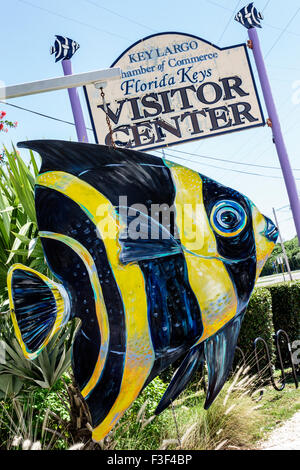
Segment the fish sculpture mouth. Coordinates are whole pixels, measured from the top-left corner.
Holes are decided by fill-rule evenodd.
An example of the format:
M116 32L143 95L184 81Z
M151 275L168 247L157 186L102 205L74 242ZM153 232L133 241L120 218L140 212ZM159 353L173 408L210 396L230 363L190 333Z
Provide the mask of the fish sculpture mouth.
M7 277L11 314L17 338L27 359L34 359L67 322L75 317L81 320L72 347L72 366L75 379L91 415L94 441L100 441L108 434L145 387L163 371L178 360L182 360L156 410L158 415L175 400L192 379L196 370L206 361L208 372L208 389L204 408L208 409L219 394L230 372L243 318L256 281L276 241L278 232L271 220L263 216L247 197L193 170L146 153L98 145L54 140L21 142L18 146L40 152L43 161L35 184L35 204L38 227L46 262L58 283L32 269L18 264L11 267ZM157 218L149 216L153 204L162 212ZM171 209L169 222L163 219L163 207Z

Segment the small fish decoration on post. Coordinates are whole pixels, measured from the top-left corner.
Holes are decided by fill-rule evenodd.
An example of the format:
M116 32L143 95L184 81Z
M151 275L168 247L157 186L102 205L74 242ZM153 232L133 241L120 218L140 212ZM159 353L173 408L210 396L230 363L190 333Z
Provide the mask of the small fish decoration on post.
M80 46L77 42L69 38L63 36L57 35L53 46L50 47L50 54L55 54L55 62L57 62L61 60L71 59L72 57L79 48Z
M255 27L260 27L261 29L260 20L263 20L263 16L254 6L253 2L252 2L246 6L239 11L236 15L234 19L240 23L248 29Z
M82 321L73 344L72 363L75 379L89 408L92 419L93 439L99 441L105 437L144 388L165 369L180 358L182 362L156 409L156 415L168 407L184 389L198 368L206 360L208 369L208 384L205 408L209 408L222 388L230 372L241 325L255 283L277 240L278 232L272 221L261 214L255 205L240 193L188 168L146 153L91 144L60 141L37 140L19 143L19 147L31 149L41 154L42 164L35 186L35 203L39 233L47 262L57 280L53 281L29 267L18 264L11 267L7 276L11 314L17 338L26 357L33 360L67 321L75 317Z

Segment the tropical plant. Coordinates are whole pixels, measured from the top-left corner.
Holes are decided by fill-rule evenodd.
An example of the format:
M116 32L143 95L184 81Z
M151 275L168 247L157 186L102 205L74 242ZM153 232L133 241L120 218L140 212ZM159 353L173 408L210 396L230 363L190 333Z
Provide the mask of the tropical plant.
M71 379L64 373L64 380L59 380L51 390L39 388L34 388L23 393L17 397L13 397L4 401L0 401L0 449L15 449L30 450L65 448L73 443L68 434L64 432L62 424L67 424L69 417L67 407L62 398L65 388Z
M1 331L2 341L2 347L5 352L5 359L0 366L0 390L4 394L15 394L21 388L19 381L26 384L27 387L38 386L42 388L51 388L69 368L71 363L71 352L75 331L75 321L73 321L70 327L65 328L63 332L56 334L35 360L30 361L25 358L19 344L9 326ZM18 379L14 388L12 388L13 382L9 377Z
M6 161L4 165L0 166L0 312L7 311L8 305L7 291L6 284L7 272L10 266L15 263L22 263L51 276L45 262L40 240L38 238L38 231L36 221L34 199L34 184L35 178L38 173L38 163L32 152L29 153L30 157L29 165L26 165L14 147L12 153L5 149Z
M5 355L5 360L0 360L0 398L7 394L11 396L18 394L25 382L29 386L37 386L49 389L70 366L71 346L73 339L75 327L75 323L65 328L63 332L55 336L37 358L33 361L29 361L24 358L22 351L15 337L11 323L7 316L8 310L8 296L6 284L7 272L11 265L15 263L21 263L52 277L45 261L41 243L39 239L35 213L34 194L34 184L38 171L38 162L30 150L28 165L24 162L14 147L11 153L5 148L6 160L4 165L0 166L0 336L1 356Z

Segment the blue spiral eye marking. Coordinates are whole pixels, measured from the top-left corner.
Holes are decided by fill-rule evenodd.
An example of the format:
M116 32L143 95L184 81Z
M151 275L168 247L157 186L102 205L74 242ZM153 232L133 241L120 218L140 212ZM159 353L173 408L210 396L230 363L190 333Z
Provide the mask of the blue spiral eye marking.
M217 203L213 208L210 217L210 221L211 225L215 232L224 237L232 237L237 235L245 228L247 221L247 216L245 211L240 204L234 201L230 200L224 200Z

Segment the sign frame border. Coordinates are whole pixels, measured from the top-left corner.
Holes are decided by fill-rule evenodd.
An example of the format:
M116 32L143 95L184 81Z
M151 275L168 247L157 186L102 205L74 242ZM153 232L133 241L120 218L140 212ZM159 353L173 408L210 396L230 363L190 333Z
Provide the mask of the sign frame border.
M251 63L246 44L242 43L236 44L232 46L220 47L211 42L193 34L174 31L167 31L165 32L152 34L140 39L131 45L121 53L109 68L115 67L115 64L131 49L135 46L144 41L154 37L170 34L173 34L192 37L208 44L221 51L240 47L244 47L245 54L250 72L252 82L255 94L258 104L262 123L248 126L238 129L232 129L215 134L211 134L200 137L196 137L189 139L182 140L163 145L145 148L131 148L131 150L139 151L140 152L170 147L174 145L178 145L194 141L218 136L235 132L239 132L248 129L265 126L266 122L263 111L259 94L257 88ZM87 104L88 111L96 144L99 144L89 99L85 84L83 88ZM120 149L127 149L127 147L120 147Z

